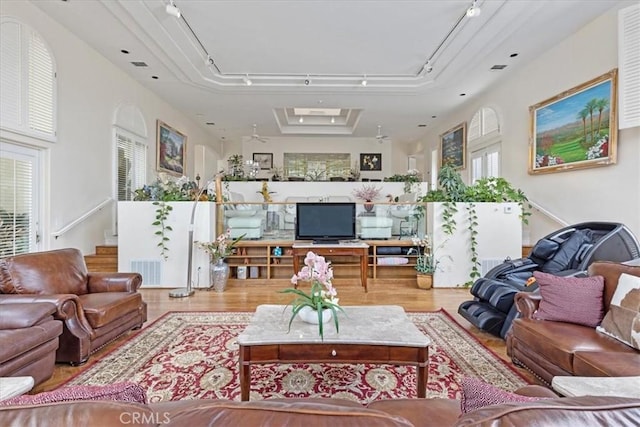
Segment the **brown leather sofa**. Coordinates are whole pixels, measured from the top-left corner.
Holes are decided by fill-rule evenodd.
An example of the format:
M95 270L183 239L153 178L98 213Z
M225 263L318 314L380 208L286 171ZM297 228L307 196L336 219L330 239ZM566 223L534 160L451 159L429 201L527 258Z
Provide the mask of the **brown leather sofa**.
M539 306L540 294L522 292L515 295L515 303L522 317L514 321L511 330L506 338L507 353L515 364L526 368L542 381L549 384L554 376L640 376L640 355L639 351L589 327L568 323L533 319L533 314ZM603 300L606 313L621 274L625 273L640 276L640 267L602 261L591 264L587 271L590 276L600 275L604 277L605 284Z
M0 260L0 299L4 302L27 303L46 302L53 303L57 308L54 317L64 322L63 332L60 338L60 345L56 354L56 361L77 364L84 363L91 354L129 330L141 327L147 317L146 306L137 290L143 281L139 273L88 273L83 256L79 250L70 248L57 250L19 255Z
M54 320L53 315L56 311L56 306L51 303L9 303L0 298L0 377L23 376L32 376L36 385L52 377L55 364L55 354L59 344L59 337L62 332L62 321Z
M628 425L640 419L640 399L588 396L571 398L549 398L533 402L496 405L484 407L460 416L460 401L443 399L405 399L376 401L365 407L352 401L336 399L290 399L244 402L217 400L190 400L148 404L149 405L111 401L85 401L37 405L0 407L0 420L3 426L48 425L100 426L104 427L128 425L145 426L212 426L220 427L257 426L374 427L383 426L399 427L416 426L528 426L532 425L549 426Z

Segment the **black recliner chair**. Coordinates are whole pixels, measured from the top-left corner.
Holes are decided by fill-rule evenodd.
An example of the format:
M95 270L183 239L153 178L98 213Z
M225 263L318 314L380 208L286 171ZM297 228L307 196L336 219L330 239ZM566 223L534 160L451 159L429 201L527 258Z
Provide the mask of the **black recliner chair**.
M492 269L483 277L474 282L470 290L474 300L463 302L459 307L458 312L473 325L494 335L504 338L518 313L513 303L515 294L522 291L529 292L537 290L536 282L530 283L534 271L540 271L560 276L586 276L586 271L591 262L604 260L622 262L640 257L640 243L627 227L620 223L598 222L586 222L563 228L546 236L535 244L528 257L513 260L509 259Z

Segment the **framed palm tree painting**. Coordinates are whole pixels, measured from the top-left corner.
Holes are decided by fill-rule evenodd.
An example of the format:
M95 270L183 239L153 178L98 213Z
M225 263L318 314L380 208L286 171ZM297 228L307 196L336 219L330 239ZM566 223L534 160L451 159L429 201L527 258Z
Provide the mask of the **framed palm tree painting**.
M617 68L607 73L530 107L529 173L533 174L563 171L581 168L604 166L616 163L617 133Z

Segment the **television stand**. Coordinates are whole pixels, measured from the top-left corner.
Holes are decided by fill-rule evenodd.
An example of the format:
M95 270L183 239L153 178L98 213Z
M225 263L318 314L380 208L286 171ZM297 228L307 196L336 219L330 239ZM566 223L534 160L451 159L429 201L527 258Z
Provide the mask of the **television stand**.
M363 242L347 243L329 244L325 243L320 244L308 243L294 243L292 246L293 263L294 275L300 271L300 256L306 256L307 252L312 251L319 255L324 256L330 255L339 256L356 256L360 258L360 276L361 284L365 291L368 292L367 283L368 253L369 244ZM295 288L298 288L296 283Z

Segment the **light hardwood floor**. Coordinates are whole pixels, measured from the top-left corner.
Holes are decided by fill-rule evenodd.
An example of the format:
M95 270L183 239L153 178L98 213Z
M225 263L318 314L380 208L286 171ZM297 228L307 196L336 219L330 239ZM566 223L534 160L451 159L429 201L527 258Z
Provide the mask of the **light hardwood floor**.
M369 292L365 293L361 286L350 281L342 281L337 279L333 282L338 292L341 305L400 305L407 311L433 311L442 308L450 314L482 343L511 365L510 359L506 355L505 344L503 340L476 328L458 314L457 309L461 302L472 299L467 288L421 290L414 285L377 280L369 283ZM288 281L269 281L245 283L234 280L223 293L197 289L194 296L186 298L169 298L169 289L142 289L141 293L148 306L148 319L144 328L169 311L254 311L259 304L288 304L292 297L277 292L289 286ZM33 392L52 390L73 376L89 367L103 355L117 347L129 337L138 332L133 331L92 355L85 365L77 367L57 363L53 378L36 387ZM535 380L524 369L515 368L532 382Z

